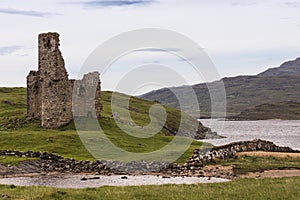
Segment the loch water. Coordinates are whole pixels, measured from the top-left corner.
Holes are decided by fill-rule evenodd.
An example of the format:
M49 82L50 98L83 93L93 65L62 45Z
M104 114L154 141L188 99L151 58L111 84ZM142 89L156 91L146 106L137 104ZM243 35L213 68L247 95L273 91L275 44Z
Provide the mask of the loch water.
M200 119L199 121L204 125L211 128L213 132L214 130L220 135L227 137L223 139L213 139L201 140L212 144L217 146L239 141L247 141L255 139L261 139L271 141L280 146L287 146L292 148L296 150L300 150L300 120L270 120L248 121L226 121L219 119Z

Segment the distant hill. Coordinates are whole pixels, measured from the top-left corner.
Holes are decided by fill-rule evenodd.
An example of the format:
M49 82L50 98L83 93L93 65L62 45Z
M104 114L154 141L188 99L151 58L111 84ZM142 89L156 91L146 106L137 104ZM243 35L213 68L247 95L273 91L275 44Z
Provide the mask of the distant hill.
M275 104L284 101L292 101L296 102L300 101L300 72L299 74L300 65L299 58L294 61L290 61L283 64L278 68L270 69L256 76L240 76L221 79L223 80L227 97L227 116L235 116L243 111L265 103ZM207 85L213 87L218 83L216 82L196 84L192 86L197 95L201 112L201 114L195 112L195 105L189 105L189 107L183 108L184 111L196 117L210 117L210 112L211 102ZM149 92L141 96L144 99L161 102L161 103L172 107L179 108L179 104L175 96L168 88L158 90ZM188 101L190 94L187 93L186 86L178 87L172 88L172 90L176 90L180 95ZM216 114L220 116L225 116L221 112Z
M294 120L300 120L300 103L298 102L286 101L275 104L272 104L268 103L256 106L256 107L243 111L238 115L230 118L230 119L237 120L264 120L273 119Z
M261 77L272 76L289 76L300 75L300 58L295 59L297 60L289 61L284 63L279 67L275 68L271 68L261 73L257 75Z

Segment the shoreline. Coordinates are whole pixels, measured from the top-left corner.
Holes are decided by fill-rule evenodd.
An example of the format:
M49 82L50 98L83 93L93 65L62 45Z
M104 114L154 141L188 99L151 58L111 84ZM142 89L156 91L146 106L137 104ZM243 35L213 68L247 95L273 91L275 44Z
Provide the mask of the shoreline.
M6 166L0 163L0 184L9 184L30 186L33 185L54 187L60 184L62 186L70 183L70 188L83 188L86 183L92 182L88 187L99 187L108 185L115 186L147 185L174 184L189 184L204 183L221 182L245 178L257 178L295 176L300 176L300 170L298 167L294 168L288 166L283 169L276 168L269 170L264 170L256 172L249 172L244 174L236 173L232 164L228 166L219 164L216 165L215 161L234 159L245 156L256 156L267 157L274 156L282 158L300 158L300 151L292 149L288 147L280 147L271 142L263 140L252 140L254 141L236 142L221 146L217 146L207 149L195 149L192 156L187 162L182 164L159 162L133 161L128 163L124 163L117 161L82 161L66 158L62 156L45 152L35 152L29 151L25 152L6 150L1 150L0 154L6 156L36 158L36 160L28 160L22 161L16 166Z
M11 175L3 177L2 175L0 178L0 184L7 185L24 186L28 187L33 186L42 186L54 188L68 188L73 189L96 188L107 186L114 186L118 187L131 186L157 185L174 184L201 184L214 183L227 182L242 179L257 179L272 178L295 177L300 177L300 169L281 169L279 170L267 170L260 172L250 172L245 174L241 174L231 179L229 179L211 176L198 177L176 176L168 176L161 174L148 174L140 175L142 174L120 175L101 175L93 173L79 173L75 174L69 173L59 173L37 174L39 173L27 174ZM208 170L214 171L225 166L215 165L217 166L208 166ZM232 170L229 166L226 170Z
M51 174L53 175L37 176L16 177L6 178L0 178L0 184L22 186L42 186L58 188L72 188L76 189L83 188L96 188L106 186L131 186L154 185L177 184L188 184L211 183L227 182L231 180L213 177L168 177L152 175L115 175L107 176L91 174L77 174L73 175L67 174Z

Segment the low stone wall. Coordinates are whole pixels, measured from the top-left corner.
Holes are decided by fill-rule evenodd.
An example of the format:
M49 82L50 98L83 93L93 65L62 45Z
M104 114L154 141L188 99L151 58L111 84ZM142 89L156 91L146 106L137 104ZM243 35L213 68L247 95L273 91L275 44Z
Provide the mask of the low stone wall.
M240 152L259 151L274 152L278 152L295 153L300 152L300 151L294 150L289 147L281 147L274 144L273 142L257 139L257 140L241 142L237 142L226 145L215 147L211 149L204 149L200 150L198 149L194 150L194 152L192 158L188 160L187 165L189 167L201 167L205 166L205 164L212 162L216 159L220 159L224 160L226 159L235 158L237 153Z
M133 161L126 163L121 162L117 161L98 161L100 160L95 161L83 160L79 161L74 159L66 158L62 157L62 156L45 152L38 152L28 151L24 152L8 150L0 150L0 155L9 156L21 157L34 158L38 158L38 160L30 160L27 162L23 162L21 166L16 167L11 165L9 170L12 174L15 170L15 172L28 173L42 172L49 173L47 172L76 173L96 173L104 175L115 174L141 173L150 172L156 172L162 169L169 167L170 163L164 162L159 162Z
M10 166L5 170L1 172L1 167L0 170L0 175L30 173L47 173L51 172L68 173L96 173L104 175L117 174L141 174L158 173L173 176L204 176L206 171L205 171L204 167L207 163L211 163L215 160L235 158L238 152L256 151L283 152L293 153L300 152L287 147L280 147L271 142L262 140L254 140L252 141L232 143L227 145L200 150L198 149L194 150L193 156L184 164L161 162L132 161L127 163L123 163L118 161L80 161L63 157L58 155L45 152L35 152L29 151L25 152L5 150L0 150L0 155L33 158L40 158L37 160L31 160L23 162L18 167ZM218 172L219 176L227 178L235 175L227 172Z

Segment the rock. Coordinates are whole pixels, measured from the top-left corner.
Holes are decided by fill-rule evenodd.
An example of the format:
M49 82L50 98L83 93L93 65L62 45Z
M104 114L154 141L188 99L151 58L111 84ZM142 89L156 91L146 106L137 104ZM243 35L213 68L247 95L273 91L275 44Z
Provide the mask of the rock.
M14 103L8 100L4 100L3 102L2 100L2 103L13 106L14 105L16 105Z
M99 177L93 177L89 179L93 180L99 180L101 178Z
M196 150L195 150L193 155L189 161L186 163L188 163L186 167L191 168L191 166L197 166L201 167L208 163L212 162L216 159L220 159L225 160L231 158L235 158L237 153L237 152L250 151L261 151L282 152L300 152L300 151L294 150L288 147L280 147L271 142L257 139L259 140L248 141L246 142L237 142L217 147L213 147L212 149L205 149L200 151ZM192 168L195 169L194 167Z
M3 199L10 199L11 198L10 195L6 194L0 194L0 198Z

